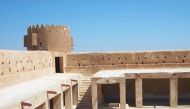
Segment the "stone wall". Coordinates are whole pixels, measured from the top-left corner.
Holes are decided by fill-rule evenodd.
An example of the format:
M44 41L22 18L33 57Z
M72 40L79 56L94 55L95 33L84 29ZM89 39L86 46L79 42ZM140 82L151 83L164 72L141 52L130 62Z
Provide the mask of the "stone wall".
M66 71L71 72L75 71L79 71L82 73L86 72L87 73L94 73L98 71L98 70L109 69L113 69L132 68L146 68L175 67L189 67L190 65L190 51L186 50L188 51L157 51L137 52L115 52L95 53L76 53L68 54L67 56L66 67Z
M55 72L55 64L53 56L51 52L39 51L41 52L35 51L36 52L24 51L7 51L1 50L0 53L0 88L10 85L14 84L28 80L36 78L50 74Z

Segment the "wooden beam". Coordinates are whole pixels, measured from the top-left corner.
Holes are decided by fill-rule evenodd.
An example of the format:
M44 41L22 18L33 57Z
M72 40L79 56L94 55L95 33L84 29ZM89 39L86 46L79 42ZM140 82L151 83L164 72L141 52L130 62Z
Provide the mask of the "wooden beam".
M175 73L176 77L179 78L190 78L190 72L183 72L179 73Z
M22 109L26 109L23 107L32 107L32 104L27 102L22 101L21 104Z
M78 80L71 79L71 84L72 86L78 83Z
M167 78L171 78L172 74L170 73L163 73L159 72L161 73L143 73L139 74L140 76L140 78L147 79L158 79L156 78L160 79Z
M68 90L71 86L67 84L61 84L62 88L63 86L63 91L64 91Z
M55 91L47 91L47 94L57 94L57 92Z

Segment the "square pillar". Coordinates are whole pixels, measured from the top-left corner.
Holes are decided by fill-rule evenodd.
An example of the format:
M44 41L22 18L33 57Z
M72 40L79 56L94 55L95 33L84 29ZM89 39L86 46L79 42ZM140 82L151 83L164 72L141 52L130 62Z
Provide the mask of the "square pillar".
M120 83L120 109L126 109L126 88L125 79L123 78L121 79L119 85Z
M47 96L47 100L46 98L45 106L46 108L44 109L50 109L50 105L48 95Z
M62 109L63 103L63 101L62 94L60 94L56 96L53 98L53 109Z
M173 77L171 78L170 79L170 106L173 107L177 107L178 103L178 79Z
M140 108L141 107L143 106L142 91L142 78L138 77L137 77L135 81L135 91L136 103L136 107Z
M72 95L73 102L73 105L77 106L78 102L78 83L76 84L72 87L72 93L73 97Z
M70 85L70 88L65 91L65 109L72 109L73 107L72 93L72 87Z
M34 108L32 104L31 103L22 101L21 104L22 109L33 109Z
M91 87L92 101L92 109L98 109L98 99L97 88L97 84L95 80L93 78L91 81Z
M103 101L104 97L103 99L104 96L102 92L102 84L98 84L97 87L97 93L98 99L97 97L98 101L98 107L103 107Z

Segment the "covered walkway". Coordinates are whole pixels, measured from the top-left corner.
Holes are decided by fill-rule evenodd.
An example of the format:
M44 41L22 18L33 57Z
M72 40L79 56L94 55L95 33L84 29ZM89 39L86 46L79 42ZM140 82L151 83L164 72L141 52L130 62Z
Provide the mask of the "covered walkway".
M190 81L190 68L162 68L160 69L133 69L111 70L103 70L96 73L92 78L91 83L92 99L92 103L93 109L110 109L123 109L135 107L140 108L144 108L148 107L153 108L161 107L162 106L168 108L175 108L179 107L186 108L190 108L190 102L186 102L190 99L189 93L190 94L187 89L189 89L188 85L183 87L180 87L180 85L184 85L184 80ZM134 106L130 106L128 103L131 101L127 101L127 97L128 97L126 93L130 93L132 95L133 92L127 92L126 89L131 85L126 85L128 81L129 80L134 80L134 86L132 83L130 88L134 87L134 102ZM157 104L151 103L155 100L154 98L155 96L150 95L151 90L154 90L151 92L156 92L155 95L157 95L157 98L161 98L161 104ZM188 92L181 97L179 97L181 93L178 92L180 92L184 93L184 91ZM160 92L162 96L162 90L164 93L164 97L160 96L159 94ZM168 103L166 103L165 103L164 99L167 102L167 96L168 98ZM182 92L180 88L185 88ZM165 94L165 92L167 92L167 87L168 89L168 93ZM182 102L182 106L178 104ZM160 102L159 99L155 102ZM184 99L182 100L178 99L180 98ZM145 103L148 101L148 105ZM186 82L185 84L190 84ZM145 89L148 87L150 89ZM156 83L158 84L153 84Z

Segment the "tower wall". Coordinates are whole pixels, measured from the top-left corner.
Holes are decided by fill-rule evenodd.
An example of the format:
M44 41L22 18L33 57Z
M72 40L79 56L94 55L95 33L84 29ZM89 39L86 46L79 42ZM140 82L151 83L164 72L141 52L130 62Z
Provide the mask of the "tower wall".
M26 36L25 34L24 42L24 46L27 47L27 50L41 50L52 51L67 52L71 52L73 45L73 40L70 34L68 27L64 26L53 26L55 25L49 26L42 26L44 25L38 26L38 25L36 26L32 26L28 27L28 31Z

